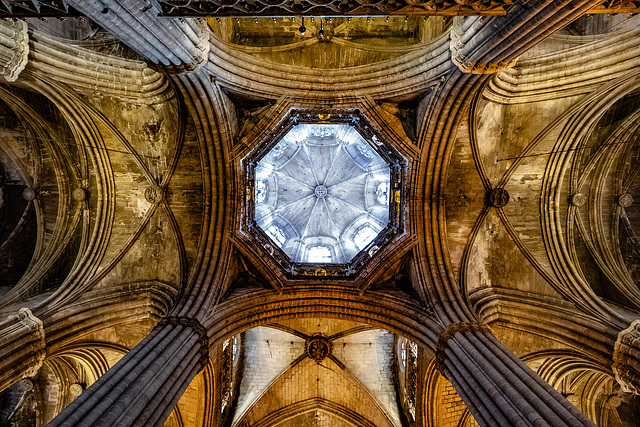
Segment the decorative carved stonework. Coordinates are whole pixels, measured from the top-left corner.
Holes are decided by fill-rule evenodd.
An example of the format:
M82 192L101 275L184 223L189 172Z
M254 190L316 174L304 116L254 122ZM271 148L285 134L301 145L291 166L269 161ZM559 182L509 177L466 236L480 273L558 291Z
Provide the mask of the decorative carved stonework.
M490 332L489 326L474 322L461 322L459 323L454 323L450 324L439 334L436 346L436 369L444 375L444 370L445 366L444 362L446 357L445 351L449 340L454 337L457 333L476 332Z
M31 364L30 368L25 372L25 376L30 377L35 375L43 364L46 357L46 350L45 333L42 321L33 315L31 311L27 308L21 308L16 315L9 316L9 319L17 320L22 327L26 328L32 337L29 343L33 348L32 352L35 354L35 363Z
M589 10L589 14L602 13L607 13L611 14L618 13L631 13L633 14L640 13L640 1L634 0L608 0L603 2L599 5Z
M27 378L23 378L18 383L20 388L23 392L27 393L33 390L34 386L33 381Z
M36 197L36 193L34 189L28 187L24 189L22 193L24 199L28 201L31 201L35 199Z
M77 201L81 201L86 199L87 194L85 189L81 188L77 188L73 190L72 194L72 198Z
M618 197L618 204L622 207L626 207L624 208L631 206L633 202L633 198L631 194L627 193L623 194Z
M509 201L509 193L503 188L496 188L488 192L488 201L491 206L497 208L501 208L507 205Z
M163 16L247 16L251 17L258 16L344 16L353 15L357 16L396 15L504 15L511 4L512 0L463 0L459 1L439 0L385 0L378 2L372 2L365 0L331 0L320 2L312 2L293 0L277 0L273 1L259 0L233 0L228 2L217 0L196 1L190 0L160 0Z
M63 0L32 0L28 1L18 0L3 0L0 4L0 18L49 17L80 16L79 12L69 5L67 1Z
M585 194L581 193L575 193L575 194L571 196L570 200L571 204L578 207L582 206L587 202L587 198Z
M483 27L482 21L485 19L481 17L466 18L456 17L450 33L451 40L449 46L451 53L451 59L458 68L465 73L478 74L493 74L512 67L516 64L518 58L513 59L505 62L489 63L484 63L474 62L466 55L462 53L466 45L464 41L466 33L474 33L478 31ZM475 19L475 22L465 31L462 24L465 22L465 19Z
M27 22L20 20L15 21L7 20L0 20L1 32L3 36L0 40L0 75L9 82L16 81L20 73L25 67L28 61L29 49L29 37L27 31Z
M306 343L306 354L313 360L318 364L322 362L331 352L332 348L332 344L323 334L319 333L311 336L309 340Z
M69 391L70 393L74 398L80 396L80 395L83 391L83 386L80 384L76 383L69 385Z
M145 191L145 198L149 203L156 204L161 202L164 198L164 189L158 186L149 186Z
M628 328L620 332L614 346L613 361L612 369L616 379L624 392L637 394L640 395L640 373L637 368L640 364L640 320L635 320Z

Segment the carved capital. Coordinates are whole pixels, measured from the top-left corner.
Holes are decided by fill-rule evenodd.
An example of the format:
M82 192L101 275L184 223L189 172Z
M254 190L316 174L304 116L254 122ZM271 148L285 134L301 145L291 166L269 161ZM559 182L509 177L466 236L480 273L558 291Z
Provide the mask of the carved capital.
M640 395L640 320L635 320L628 328L620 332L614 347L613 362L612 369L616 379L624 392L637 394Z
M490 332L489 326L475 322L461 322L459 323L451 323L439 334L436 346L436 368L440 373L444 375L444 370L445 366L444 362L446 357L445 351L449 340L454 337L457 333L476 332Z
M482 63L474 61L467 55L463 52L467 46L473 39L473 34L477 32L483 25L483 17L467 18L466 19L475 19L473 24L464 28L465 19L463 17L456 17L450 33L450 42L449 46L451 53L451 60L460 70L466 73L477 74L493 74L512 67L516 64L518 58L508 61Z
M6 81L11 82L16 81L20 73L25 67L28 61L29 49L29 39L27 29L27 23L22 20L13 21L11 20L0 20L0 74Z
M30 342L33 348L35 363L30 365L28 369L25 373L25 376L30 377L35 375L43 364L46 357L46 348L45 333L42 321L35 316L33 314L28 308L21 308L16 315L9 316L9 320L13 320L22 328L26 329L31 336L31 340Z
M199 337L198 342L200 346L199 350L201 367L203 368L209 364L209 342L207 330L197 319L177 316L169 316L162 319L157 326L170 325L180 325L189 328L198 334Z

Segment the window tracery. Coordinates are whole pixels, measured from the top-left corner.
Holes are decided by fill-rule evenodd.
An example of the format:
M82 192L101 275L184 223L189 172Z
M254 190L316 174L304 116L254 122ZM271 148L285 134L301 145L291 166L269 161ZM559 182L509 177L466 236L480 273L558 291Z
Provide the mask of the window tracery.
M397 362L399 369L399 392L401 396L401 401L405 411L412 422L416 420L416 398L418 378L418 346L415 342L402 338L398 338L396 353Z
M332 253L331 249L327 246L314 246L309 248L307 254L307 262L312 263L328 263L332 262Z
M239 358L239 341L237 335L224 341L222 348L221 384L221 413L224 413L230 406L233 400L235 373L235 367Z
M353 238L354 243L359 250L361 250L367 246L370 242L374 240L378 233L371 226L365 225L358 230L355 234Z
M284 232L281 228L277 226L272 224L266 230L269 236L277 243L279 247L282 247L286 240L286 236Z

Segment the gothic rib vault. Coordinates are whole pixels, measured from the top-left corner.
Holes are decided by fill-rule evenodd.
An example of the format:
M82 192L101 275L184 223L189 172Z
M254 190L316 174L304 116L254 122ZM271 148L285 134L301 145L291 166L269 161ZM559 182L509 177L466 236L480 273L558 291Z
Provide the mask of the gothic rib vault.
M159 17L168 2L74 1L46 4L76 17L0 21L0 425L231 426L632 426L640 423L640 208L640 20L637 3L572 0L499 3L505 16L419 17L415 8L439 8L440 2L419 4L406 16L304 18L305 34L300 33L301 17L254 18L238 3L248 18ZM340 172L364 188L333 207L345 224L340 234L284 210L280 219L260 207L284 179L305 175L254 153L298 112L309 115L310 125L325 126L339 116L345 132L334 146L329 128L296 140L296 153L308 155L309 168L323 168L322 158L343 160ZM287 255L312 266L294 274L252 226L253 217L270 243L299 248ZM337 189L316 179L301 197L328 206ZM362 117L362 150L347 142L348 118ZM368 146L387 159L364 164ZM370 14L391 10L393 2L382 2ZM387 227L395 230L375 240L369 234ZM346 204L366 207L351 215ZM333 255L343 266L330 271ZM386 194L382 177L391 177ZM346 268L353 258L359 268Z

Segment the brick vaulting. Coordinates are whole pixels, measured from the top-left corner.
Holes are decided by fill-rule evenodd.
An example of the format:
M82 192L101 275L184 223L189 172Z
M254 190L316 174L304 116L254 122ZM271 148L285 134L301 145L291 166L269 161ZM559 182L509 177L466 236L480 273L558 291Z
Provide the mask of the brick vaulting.
M563 0L341 0L205 0L0 1L0 426L339 427L594 426L627 427L640 425L640 17L639 1Z

